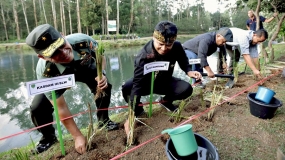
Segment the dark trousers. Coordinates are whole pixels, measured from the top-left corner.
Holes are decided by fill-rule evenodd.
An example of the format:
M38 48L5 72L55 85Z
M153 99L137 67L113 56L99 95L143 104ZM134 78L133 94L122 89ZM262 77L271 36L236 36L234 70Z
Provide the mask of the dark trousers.
M165 81L159 80L155 80L154 84L153 93L155 94L164 95L163 100L171 103L175 100L180 100L185 99L191 95L193 91L193 89L191 85L187 82L178 78L172 77L170 83L165 84ZM133 85L133 78L130 78L122 87L122 93L124 98L127 103L129 102L129 96L130 96ZM151 87L150 84L143 84L141 92L141 95L137 96L136 99L136 103L140 103L140 96L143 96L150 95L150 91ZM135 112L139 112L140 109L136 109L139 107L135 107Z
M237 49L232 50L233 48L232 46L228 45L226 45L226 50L228 54L230 57L230 62L228 68L229 68L229 72L231 72L228 74L233 74L233 70L237 65L239 61L241 54L239 50ZM219 72L223 72L223 66L222 68L223 62L223 57L222 52L218 52L218 57L219 61L218 64L218 68Z
M35 96L30 107L31 117L33 123L36 127L39 126L49 123L53 121L53 115L52 115L54 110L52 105L48 99L44 94L40 94ZM85 70L79 70L75 71L75 80L81 82L85 83L90 89L93 94L96 94L97 82L95 79L96 75L96 71L87 69ZM108 83L108 88L104 90L106 94L104 97L98 98L95 101L98 110L99 109L108 108L110 103L112 85ZM43 134L41 141L47 141L55 136L55 130L53 126L52 125L48 125L37 130ZM97 117L98 121L105 123L109 121L108 110L97 111Z
M239 50L240 49L235 48L233 51L233 47L228 45L226 45L226 50L230 57L230 61L229 68L230 74L233 74L234 69L237 65L239 61L241 54Z

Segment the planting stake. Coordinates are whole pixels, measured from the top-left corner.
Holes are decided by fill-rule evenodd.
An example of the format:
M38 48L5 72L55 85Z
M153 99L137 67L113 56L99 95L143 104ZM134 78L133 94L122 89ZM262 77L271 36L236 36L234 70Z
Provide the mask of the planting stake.
M59 117L58 113L58 109L56 101L56 97L54 89L52 92L51 90L54 107L55 115L56 120L57 128L59 135L60 142L60 146L62 153L62 155L66 156L65 155L65 149L63 143L62 134L61 130Z
M149 103L150 101L149 108L149 117L151 117L152 113L152 107L153 93L154 77L154 72L152 72L151 85L150 98Z

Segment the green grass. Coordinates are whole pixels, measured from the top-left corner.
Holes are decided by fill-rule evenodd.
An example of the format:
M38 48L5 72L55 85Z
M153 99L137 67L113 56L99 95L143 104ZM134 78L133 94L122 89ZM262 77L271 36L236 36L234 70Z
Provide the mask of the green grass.
M252 160L256 159L252 157L256 151L256 148L252 146L256 146L258 143L259 142L255 139L246 137L247 138L241 138L243 139L237 138L230 138L230 141L235 145L236 149L238 152L238 154L234 154L234 157L231 156L229 159L239 159L244 160L244 159L248 160Z

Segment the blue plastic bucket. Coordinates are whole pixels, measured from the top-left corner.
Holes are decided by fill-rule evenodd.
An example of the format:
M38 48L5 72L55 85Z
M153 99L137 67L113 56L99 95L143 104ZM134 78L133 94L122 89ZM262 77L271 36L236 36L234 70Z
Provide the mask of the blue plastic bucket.
M265 103L268 104L269 104L269 103L273 97L276 93L272 90L269 89L265 87L261 87L261 85L258 89L258 90L256 94L255 99Z

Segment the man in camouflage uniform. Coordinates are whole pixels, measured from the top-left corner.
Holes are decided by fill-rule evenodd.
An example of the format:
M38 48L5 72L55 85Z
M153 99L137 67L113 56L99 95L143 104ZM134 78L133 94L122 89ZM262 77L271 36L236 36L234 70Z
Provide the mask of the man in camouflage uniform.
M81 33L72 34L64 37L49 24L44 24L37 27L30 33L26 39L26 43L36 52L39 58L36 70L37 79L41 79L70 74L75 74L75 80L86 84L90 89L93 94L96 94L97 85L101 89L105 91L106 95L95 100L96 105L98 109L109 108L112 85L107 80L106 76L103 73L101 81L97 79L97 75L95 49L97 45L97 42L89 36ZM35 96L31 105L31 117L35 126L40 126L52 122L53 118L52 114L54 110L53 107L52 97L50 92ZM86 152L86 139L80 131L72 117L62 121L63 124L72 136L75 142L75 148L77 152L81 154ZM40 153L51 147L57 140L54 127L49 125L38 129L43 135L37 146L32 152L35 153ZM59 118L61 119L72 116L63 95L66 89L55 90L56 96L56 101L58 106ZM118 129L118 125L110 120L108 114L108 110L102 110L97 112L97 117L99 122L99 128L104 126L109 130ZM102 65L103 70L105 66L105 58Z

